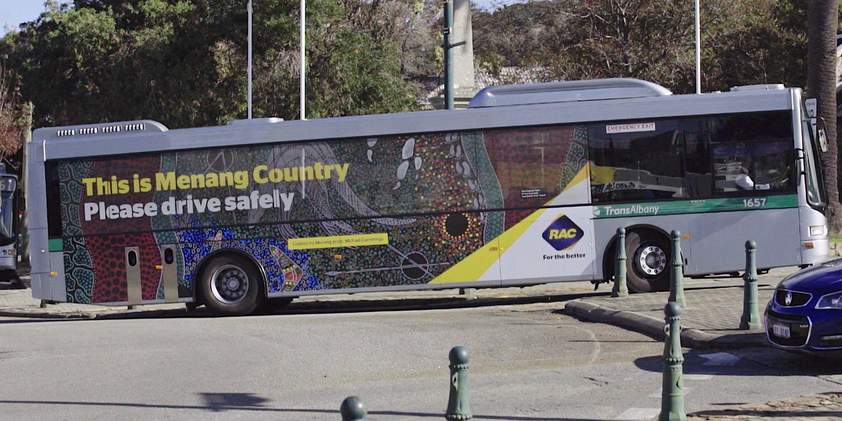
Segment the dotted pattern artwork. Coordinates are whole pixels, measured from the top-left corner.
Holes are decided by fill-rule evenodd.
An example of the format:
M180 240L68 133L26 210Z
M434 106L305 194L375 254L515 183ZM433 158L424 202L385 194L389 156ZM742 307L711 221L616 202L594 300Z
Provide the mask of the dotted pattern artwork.
M334 291L427 284L559 194L586 162L587 129L572 126L490 130L481 132L428 133L335 141L272 144L59 162L59 179L68 302L115 303L128 301L125 247L139 247L143 301L163 300L161 246L174 246L179 298L194 298L202 265L213 253L235 250L249 256L266 273L268 293L328 290ZM387 244L298 249L290 246L290 239L358 236L376 233L389 235ZM154 215L143 214L146 205L154 207ZM120 180L127 180L128 189L119 188ZM99 204L94 214L91 203Z

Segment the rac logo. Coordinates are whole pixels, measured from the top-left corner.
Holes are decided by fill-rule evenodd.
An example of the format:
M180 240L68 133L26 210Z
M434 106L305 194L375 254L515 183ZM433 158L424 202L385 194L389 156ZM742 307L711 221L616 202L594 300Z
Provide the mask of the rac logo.
M543 232L542 236L550 245L558 251L566 250L572 248L584 235L583 230L565 215L561 215Z

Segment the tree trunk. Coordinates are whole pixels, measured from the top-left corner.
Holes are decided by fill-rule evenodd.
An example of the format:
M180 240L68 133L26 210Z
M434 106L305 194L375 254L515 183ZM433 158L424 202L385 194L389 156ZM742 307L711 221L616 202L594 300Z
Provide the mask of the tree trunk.
M808 67L807 96L817 99L817 116L823 118L827 126L827 135L828 151L822 155L828 200L827 218L832 235L839 235L842 230L842 206L839 199L839 184L840 180L836 123L836 40L838 21L838 0L816 0L808 2L807 18L808 22Z

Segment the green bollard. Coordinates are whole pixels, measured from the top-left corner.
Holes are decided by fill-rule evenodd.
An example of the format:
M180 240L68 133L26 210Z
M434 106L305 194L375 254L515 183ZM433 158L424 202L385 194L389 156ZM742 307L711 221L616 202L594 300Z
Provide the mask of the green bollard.
M681 236L680 232L676 230L671 231L672 246L671 253L672 253L670 293L668 300L670 302L676 302L683 308L686 306L683 288L683 265L680 246Z
M683 396L683 369L682 365L684 360L681 348L680 335L681 329L680 322L681 306L676 302L668 302L664 309L666 325L664 329L665 335L665 345L663 357L664 366L662 388L662 403L658 421L686 421Z
M762 325L758 305L758 292L757 288L758 277L756 267L756 243L752 240L745 242L746 260L746 270L743 277L744 281L744 301L743 312L739 328L742 330L750 330L761 329Z
M365 421L367 413L367 408L358 396L350 396L343 400L340 407L340 412L342 417L342 421Z
M627 297L629 293L628 291L626 279L626 259L627 261L625 246L625 228L621 227L617 229L617 249L615 263L615 271L614 269L615 279L611 294L612 297Z
M469 401L467 374L468 364L470 354L466 347L456 346L449 351L450 369L450 388L449 399L445 417L449 421L461 421L468 420L472 418Z

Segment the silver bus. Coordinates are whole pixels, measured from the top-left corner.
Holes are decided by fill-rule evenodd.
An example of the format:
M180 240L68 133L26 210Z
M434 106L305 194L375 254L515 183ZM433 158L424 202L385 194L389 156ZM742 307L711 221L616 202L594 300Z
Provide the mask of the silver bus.
M28 149L32 296L49 301L117 305L180 302L205 305L219 314L248 314L271 298L283 302L305 295L378 291L519 286L562 281L611 281L618 227L627 228L628 286L635 292L668 289L669 232L680 230L685 273L691 276L742 270L745 240L757 241L759 268L813 264L827 257L829 244L826 220L822 212L826 204L817 148L799 89L773 85L738 87L728 92L679 96L656 84L630 78L490 87L477 94L465 111L431 111L296 121L262 119L234 122L226 126L170 130L153 120L37 129Z

